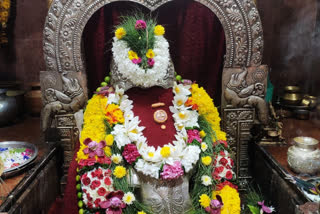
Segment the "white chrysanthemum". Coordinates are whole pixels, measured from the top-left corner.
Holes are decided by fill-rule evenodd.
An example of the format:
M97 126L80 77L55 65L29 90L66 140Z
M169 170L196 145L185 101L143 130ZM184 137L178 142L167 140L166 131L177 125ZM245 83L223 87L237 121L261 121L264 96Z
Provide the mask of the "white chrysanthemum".
M184 105L187 100L188 100L188 96L184 95L176 95L175 97L174 95L173 103L175 108L179 108Z
M143 141L143 137L142 132L143 131L145 127L139 126L140 121L138 117L134 117L131 121L129 118L125 118L125 120L124 124L119 124L115 125L114 130L110 133L115 136L115 140L119 149L124 146L131 143L132 142L136 142Z
M114 36L113 48L112 48L114 60L118 67L119 72L124 76L129 79L134 85L139 86L148 87L156 85L160 81L165 77L170 60L169 53L169 45L166 39L162 36L155 36L155 42L153 50L154 54L155 52L155 57L153 58L155 62L152 68L145 70L138 65L133 63L128 57L128 52L130 49L125 41L119 40Z
M208 147L206 143L202 142L201 145L201 149L203 152L206 151Z
M173 117L176 123L181 124L185 127L199 127L198 122L198 117L199 115L197 111L193 110L189 110L189 108L184 107L179 109L173 108L175 107L170 106L170 110L173 114Z
M207 186L212 185L212 181L211 177L210 177L206 175L205 175L201 177L202 183L203 185Z
M116 86L115 91L114 93L109 94L107 104L111 104L113 103L118 104L120 103L122 98L125 97L123 98L128 98L128 96L126 95L124 95L124 89L118 88L118 86Z
M186 96L191 95L190 89L191 87L191 85L176 84L176 82L174 82L174 84L173 91L176 96L179 95Z
M113 154L111 157L112 163L113 161L116 165L117 164L121 163L123 159L121 155L119 154Z
M201 152L200 148L199 147L194 145L189 145L191 146L188 146L184 149L183 154L184 154L182 158L181 163L184 167L186 172L188 172L192 169L194 164L199 160L199 156Z
M162 165L158 164L151 164L142 159L140 159L136 162L135 167L135 169L138 171L144 173L142 174L148 175L157 179L159 178L159 174L160 166Z
M123 199L124 203L128 204L126 205L131 205L133 202L134 201L136 200L134 194L132 192L128 192L124 194Z

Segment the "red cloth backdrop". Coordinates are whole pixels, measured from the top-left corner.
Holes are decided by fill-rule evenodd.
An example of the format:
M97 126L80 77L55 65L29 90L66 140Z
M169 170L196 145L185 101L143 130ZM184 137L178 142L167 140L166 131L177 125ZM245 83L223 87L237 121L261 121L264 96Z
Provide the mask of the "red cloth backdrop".
M210 95L214 98L216 105L220 105L221 89L221 80L224 56L225 52L225 35L221 24L216 16L211 10L199 3L188 0L175 0L164 5L152 13L152 16L157 18L158 23L164 25L166 30L165 36L169 42L170 46L170 52L175 68L176 72L184 78L196 81L207 90ZM121 2L115 2L106 6L93 15L86 26L83 36L83 40L89 91L93 92L98 87L110 70L109 66L112 53L111 49L114 25L119 24L119 16L124 15L128 15L134 11L139 10L147 14L149 13L147 9L135 3Z
M165 36L170 44L170 53L177 72L187 79L195 80L208 91L211 96L215 98L215 104L220 103L221 85L221 78L225 48L225 41L224 32L220 23L216 16L207 8L198 3L187 0L176 0L176 1L168 3L154 12L153 15L157 16L158 23L164 25L166 29ZM148 14L148 10L136 4L124 2L119 2L108 5L101 9L91 18L86 26L83 37L89 91L94 91L109 72L109 65L111 57L111 45L113 34L113 26L119 22L119 15L125 15L137 9ZM146 90L134 88L128 91L129 96L134 102L134 113L140 117L141 121L141 125L147 127L144 134L147 138L150 145L157 146L168 142L172 142L175 132L173 124L172 116L168 108L171 104L172 96L171 90L167 90L156 87ZM77 164L74 159L69 168L67 185L65 191L63 213L69 214L78 213L75 176ZM167 104L163 108L168 114L168 120L165 124L168 128L165 130L161 130L160 125L155 123L153 119L153 112L156 111L149 106L156 102L163 102Z

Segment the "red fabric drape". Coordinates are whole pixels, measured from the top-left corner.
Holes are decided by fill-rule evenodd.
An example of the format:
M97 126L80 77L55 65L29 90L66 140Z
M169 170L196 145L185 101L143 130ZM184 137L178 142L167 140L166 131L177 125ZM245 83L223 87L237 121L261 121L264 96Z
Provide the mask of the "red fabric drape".
M225 41L224 32L218 18L207 8L199 3L188 0L176 0L161 7L152 14L157 17L158 23L164 25L166 30L165 36L169 42L170 46L170 52L176 71L184 78L194 80L204 87L214 99L216 104L220 104L221 84L221 79L225 49ZM93 92L98 87L100 83L109 72L109 65L112 54L111 51L111 45L113 34L113 26L119 23L119 16L128 14L137 9L145 13L149 13L147 9L133 3L123 2L114 2L100 9L89 21L84 31L83 38L83 45L85 57L89 91ZM74 160L70 166L68 176L68 183L66 187L64 199L64 213L78 213L76 190L75 184L76 168L76 161ZM162 99L168 91L157 88L152 88L153 95L147 99L143 98L143 90L135 89L129 91L130 99L135 100L135 114L143 118L144 110L139 107L139 99L144 106L149 106L152 102L161 101L170 102L172 99ZM142 120L142 124L150 128L143 133L152 142L151 126L158 126L154 122L151 117L147 117ZM174 133L167 132L169 127L172 130L172 120L168 125L166 133L167 141L173 137ZM168 114L171 113L166 109ZM144 101L148 101L147 105ZM168 102L166 106L170 106Z
M169 42L170 46L170 52L176 71L184 78L196 81L207 90L209 94L213 97L216 104L220 104L221 84L221 78L225 48L225 38L223 28L215 14L206 7L199 3L188 0L177 0L164 5L151 14L157 18L158 23L164 25L166 30L165 36ZM113 26L119 23L119 17L122 15L127 15L138 9L148 15L148 10L137 4L125 2L116 2L108 5L98 11L89 21L84 31L83 40L89 91L92 93L99 85L104 78L110 71L109 66L112 54L111 49L113 33Z

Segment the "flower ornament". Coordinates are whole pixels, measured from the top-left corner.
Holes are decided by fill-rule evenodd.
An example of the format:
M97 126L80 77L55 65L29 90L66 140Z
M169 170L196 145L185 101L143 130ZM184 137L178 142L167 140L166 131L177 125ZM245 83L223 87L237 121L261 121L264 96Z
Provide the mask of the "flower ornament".
M150 67L152 67L154 65L155 61L153 58L149 58L147 62Z
M104 209L106 209L106 214L121 214L123 209L127 206L126 205L122 200L124 193L121 191L117 191L113 192L107 193L106 200L99 203L100 207Z
M200 198L199 201L200 205L204 208L206 208L210 206L211 199L210 198L207 194L202 194L201 196L200 194Z
M167 180L177 179L178 178L184 174L181 164L179 161L175 161L173 165L167 165L169 164L164 165L163 170L163 172L161 174L161 178Z
M124 177L125 176L127 172L126 173L126 168L122 166L116 166L114 170L113 174L116 178L120 178L119 179Z
M128 193L124 194L123 199L124 202L128 205L130 205L136 200L134 194L131 192L126 192Z
M192 129L187 131L188 137L188 141L186 142L191 143L193 142L193 140L199 141L197 142L201 143L202 141L202 139L201 139L199 131L196 129Z
M160 36L164 35L165 31L164 27L161 25L156 25L154 29L154 34L158 36Z
M106 142L104 141L100 141L100 143L93 141L89 138L86 138L83 143L88 146L87 148L83 149L84 154L89 154L89 158L91 158L95 156L95 155L99 157L104 157L105 155L103 148L106 146Z
M207 186L212 185L212 181L211 177L210 177L206 175L205 175L201 177L202 183L203 185Z
M135 162L137 158L141 156L137 149L136 145L132 144L127 144L124 148L124 150L122 154L126 161L130 164L134 163Z
M155 54L152 49L148 49L147 54L146 52L146 57L149 58L147 59L154 58Z
M119 28L115 31L115 35L117 39L122 39L126 34L126 32L124 28L122 27Z
M271 213L275 211L275 210L272 206L268 207L269 206L264 205L264 201L260 202L257 203L261 206L260 213Z
M146 29L147 26L145 21L143 20L137 20L135 25L135 29L139 30L142 29L140 30Z
M205 210L206 211L211 214L219 214L221 213L221 209L223 206L222 198L218 195L215 197L218 199L215 199L211 200L210 205L211 206L206 207Z

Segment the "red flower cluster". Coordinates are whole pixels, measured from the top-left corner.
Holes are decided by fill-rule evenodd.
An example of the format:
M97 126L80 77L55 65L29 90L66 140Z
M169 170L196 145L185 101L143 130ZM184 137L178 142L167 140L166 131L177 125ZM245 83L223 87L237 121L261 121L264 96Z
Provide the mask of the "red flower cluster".
M216 190L218 190L218 191L222 189L224 186L228 185L233 188L237 190L238 190L238 186L233 184L234 183L232 183L228 181L225 181L221 183L216 185Z
M122 155L129 164L131 164L135 162L137 158L141 156L137 149L136 145L132 144L127 144L124 148L124 150L122 154Z

